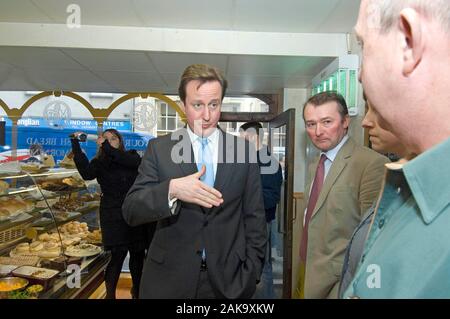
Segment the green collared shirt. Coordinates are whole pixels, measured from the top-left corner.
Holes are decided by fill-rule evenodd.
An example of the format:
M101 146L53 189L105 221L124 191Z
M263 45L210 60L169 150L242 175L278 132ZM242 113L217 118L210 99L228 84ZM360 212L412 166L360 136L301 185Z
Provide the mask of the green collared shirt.
M396 163L386 164L387 168L381 196L377 204L377 208L358 269L354 278L344 294L344 298L450 298L450 139L447 140L403 165Z

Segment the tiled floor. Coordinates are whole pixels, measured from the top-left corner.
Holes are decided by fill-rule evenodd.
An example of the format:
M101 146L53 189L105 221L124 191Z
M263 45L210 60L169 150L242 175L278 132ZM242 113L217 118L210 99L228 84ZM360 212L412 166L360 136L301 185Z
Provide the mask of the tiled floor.
M119 299L131 299L131 295L130 291L132 284L131 277L129 273L122 273L119 280L116 291L116 298Z
M131 295L130 291L131 285L131 278L129 274L130 273L122 273L116 290L116 299L131 299ZM104 299L104 298L106 294L105 287L104 283L91 295L90 299Z

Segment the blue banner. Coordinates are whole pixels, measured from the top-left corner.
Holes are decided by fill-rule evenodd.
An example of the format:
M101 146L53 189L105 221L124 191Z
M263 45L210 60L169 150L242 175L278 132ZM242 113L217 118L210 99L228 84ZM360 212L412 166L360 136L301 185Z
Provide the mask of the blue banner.
M17 131L17 148L21 154L30 149L30 145L40 144L47 154L53 155L56 163L62 160L67 153L71 150L71 145L69 135L77 131L82 131L89 134L97 134L97 122L90 120L75 119L73 120L65 121L67 125L56 128L50 126L45 119L39 118L27 118L18 120ZM142 156L145 151L148 143L148 141L155 137L149 134L130 132L131 124L129 121L104 121L104 129L113 128L121 132L124 139L125 149L136 149ZM12 124L11 120L5 118L6 124L5 136L6 146L0 146L0 161L5 160L10 156L12 136ZM81 143L82 148L90 160L95 156L97 149L97 144L93 141Z
M64 120L60 121L61 125L55 126L52 121L49 121L43 118L36 118L31 117L27 118L23 118L18 120L18 127L43 127L51 129L59 130L63 129L80 130L93 130L97 131L97 122L94 120L78 119ZM119 131L131 131L131 121L104 121L103 125L104 129L113 128ZM8 118L0 117L0 121L5 121L7 126L12 126L12 121Z

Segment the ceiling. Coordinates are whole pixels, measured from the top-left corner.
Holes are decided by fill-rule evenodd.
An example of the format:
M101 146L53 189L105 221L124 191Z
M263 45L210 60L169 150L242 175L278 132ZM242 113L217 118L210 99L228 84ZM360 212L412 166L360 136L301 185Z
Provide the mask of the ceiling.
M95 92L123 92L154 91L172 94L176 92L180 74L187 65L194 63L210 63L224 70L230 85L230 94L267 93L276 93L283 88L303 88L309 86L312 78L336 57L310 54L297 56L290 51L286 54L269 55L265 52L248 54L217 53L226 51L205 49L203 53L183 52L182 48L175 52L132 49L100 49L87 46L70 47L64 37L52 39L51 46L43 40L42 45L28 45L27 33L22 33L23 41L20 45L3 42L0 51L0 90L63 90ZM113 30L132 30L124 28L166 28L170 29L213 30L232 32L285 33L291 34L314 33L351 33L358 13L359 0L231 0L164 0L159 1L139 0L77 0L81 13L81 24L91 26L106 26ZM18 30L31 24L37 29L41 25L64 25L71 12L66 11L73 0L2 0L0 4L0 28L6 27Z

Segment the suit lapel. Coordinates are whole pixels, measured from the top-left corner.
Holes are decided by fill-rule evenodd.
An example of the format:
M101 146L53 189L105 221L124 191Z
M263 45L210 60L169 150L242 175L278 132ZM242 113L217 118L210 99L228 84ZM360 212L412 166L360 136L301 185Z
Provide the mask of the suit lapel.
M227 134L220 129L219 132L218 156L217 170L214 184L214 188L218 190L221 194L232 172L231 171L232 166L226 163L226 154L234 154L235 150L233 149L234 147L233 143L227 142Z
M327 175L321 191L314 210L313 215L314 216L324 203L329 193L339 176L346 166L349 159L352 155L354 147L354 142L349 138L345 144L342 147L338 153Z
M214 188L220 192L226 201L224 193L227 184L232 174L232 163L226 163L227 161L226 154L235 154L236 150L233 141L228 139L233 138L229 136L219 128L219 135L217 168L214 185ZM206 209L206 213L212 214L217 213L221 208L221 206L217 207L214 207L210 209ZM233 160L236 158L233 156Z
M195 159L192 145L186 128L184 128L176 133L181 137L177 140L171 140L172 144L170 148L172 152L182 157L181 163L176 165L181 169L183 177L184 176L192 175L198 171ZM184 154L185 150L188 153Z

